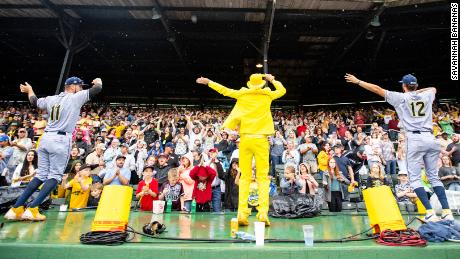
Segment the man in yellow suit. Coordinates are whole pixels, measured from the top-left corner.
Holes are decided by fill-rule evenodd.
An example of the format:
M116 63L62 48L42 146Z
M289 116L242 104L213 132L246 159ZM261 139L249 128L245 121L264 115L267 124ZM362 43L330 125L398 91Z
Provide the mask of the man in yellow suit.
M235 130L239 128L240 139L239 154L239 164L241 172L241 176L239 180L239 190L238 221L239 225L248 225L248 217L251 213L248 204L249 187L252 179L252 161L255 157L256 169L256 175L259 191L259 204L257 217L258 221L265 222L268 227L270 224L268 217L269 191L269 186L270 182L268 178L269 164L269 147L268 136L274 134L274 126L270 108L272 101L283 96L287 91L280 82L275 80L274 76L267 74L252 74L247 84L248 88L244 87L239 90L230 89L206 78L201 77L196 80L197 83L207 85L219 93L237 100L236 104L221 128ZM269 87L263 87L267 84L264 78L268 81L272 83L276 90L272 91Z

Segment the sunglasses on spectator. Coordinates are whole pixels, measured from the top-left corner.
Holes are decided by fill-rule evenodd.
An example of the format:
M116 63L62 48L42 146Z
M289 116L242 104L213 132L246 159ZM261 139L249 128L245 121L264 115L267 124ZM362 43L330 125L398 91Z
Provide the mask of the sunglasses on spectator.
M19 133L27 133L24 131L19 131Z

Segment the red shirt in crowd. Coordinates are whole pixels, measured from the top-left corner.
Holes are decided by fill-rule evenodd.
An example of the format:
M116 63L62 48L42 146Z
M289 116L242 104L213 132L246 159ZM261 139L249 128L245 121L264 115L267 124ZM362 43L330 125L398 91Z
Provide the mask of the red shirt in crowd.
M195 198L197 204L203 204L212 200L212 189L211 184L216 176L216 171L209 166L203 167L205 166L195 166L190 172L190 176L195 182L193 193L193 197ZM200 181L199 176L206 177L206 181Z
M399 120L395 119L391 119L389 122L389 129L398 130L399 130L398 126Z
M146 211L152 211L153 207L153 202L154 200L158 200L158 183L156 179L152 178L151 182L149 184L149 189L157 195L155 198L150 195L143 195L140 201L140 209ZM143 180L139 182L138 187L136 191L136 194L140 193L146 184L144 180Z
M345 125L344 123L341 123L337 131L337 132L339 136L339 137L343 138L345 137L345 133L348 129Z
M354 119L355 119L355 124L359 126L360 125L366 124L365 123L365 117L359 113L357 113Z

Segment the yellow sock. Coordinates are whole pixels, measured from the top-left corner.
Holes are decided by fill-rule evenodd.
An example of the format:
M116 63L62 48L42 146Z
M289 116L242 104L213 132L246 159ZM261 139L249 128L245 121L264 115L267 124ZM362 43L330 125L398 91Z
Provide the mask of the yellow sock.
M450 214L452 214L451 210L449 209L443 209L442 212L443 215Z

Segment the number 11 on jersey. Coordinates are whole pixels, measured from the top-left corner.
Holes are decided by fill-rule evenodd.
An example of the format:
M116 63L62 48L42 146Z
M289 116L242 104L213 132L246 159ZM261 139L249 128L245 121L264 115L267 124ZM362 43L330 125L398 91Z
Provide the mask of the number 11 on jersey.
M60 118L60 104L56 104L51 107L50 120L51 122L58 121Z

